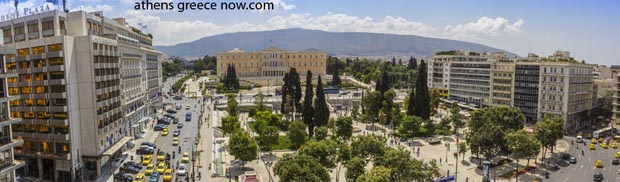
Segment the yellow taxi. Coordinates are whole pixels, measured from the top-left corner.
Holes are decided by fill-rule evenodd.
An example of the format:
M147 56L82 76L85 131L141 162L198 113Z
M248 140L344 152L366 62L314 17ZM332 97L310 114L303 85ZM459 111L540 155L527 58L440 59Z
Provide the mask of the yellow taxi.
M620 174L620 167L618 170L618 174Z
M172 143L173 146L175 146L179 145L179 142L178 137L174 137Z
M595 150L596 146L595 148L596 145L594 144L590 144L589 147L590 150Z
M620 152L616 152L614 155L615 158L620 158Z
M608 145L604 143L600 143L601 148L606 149L608 149Z
M595 139L592 139L591 142L593 144L597 144L599 142Z
M162 136L167 136L169 132L166 130L162 130L161 135Z
M190 108L190 106L188 104L185 108L185 110L189 110Z
M145 175L143 173L139 173L134 177L134 181L132 182L144 182L145 180Z
M157 172L161 174L165 172L164 171L166 168L167 167L165 163L164 162L160 162L157 167L156 170Z
M604 137L603 139L602 137L598 139L598 142L601 143L604 141Z
M172 181L173 170L169 168L168 169L167 168L163 174L163 180L164 182L168 182Z
M596 160L595 165L597 168L602 168L603 166L603 164L601 160Z
M181 159L182 163L188 163L190 161L190 157L188 152L184 152Z
M163 151L159 151L157 155L157 160L160 162L164 161L166 159L167 153Z
M152 161L152 157L151 155L147 155L145 156L144 156L142 161L142 165L147 165L151 163Z
M589 139L591 139L592 138L592 134L590 133L589 133L586 138Z
M617 149L618 148L617 144L613 143L612 143L608 146L614 149Z
M145 170L145 174L148 175L152 174L155 168L154 164L150 163L149 163L146 168Z

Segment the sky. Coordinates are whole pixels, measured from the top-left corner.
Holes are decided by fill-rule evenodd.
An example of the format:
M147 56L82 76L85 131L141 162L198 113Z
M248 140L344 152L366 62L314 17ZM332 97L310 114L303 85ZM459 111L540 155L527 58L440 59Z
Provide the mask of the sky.
M69 10L103 11L105 16L113 18L125 17L132 27L140 23L148 27L144 31L154 34L154 45L172 45L195 40L207 36L233 32L271 30L289 28L303 28L339 32L370 32L412 35L468 41L483 44L513 52L522 56L533 53L543 56L549 55L558 50L570 51L572 56L579 60L605 65L620 64L617 54L620 35L620 1L612 0L581 1L577 0L515 0L511 1L483 0L223 0L150 0L150 2L173 2L175 5L182 2L221 2L273 2L276 9L268 11L244 10L189 10L181 13L176 10L134 10L134 4L142 0L67 0ZM13 0L0 0L0 14L14 10ZM26 6L39 5L50 0L19 0L21 5Z

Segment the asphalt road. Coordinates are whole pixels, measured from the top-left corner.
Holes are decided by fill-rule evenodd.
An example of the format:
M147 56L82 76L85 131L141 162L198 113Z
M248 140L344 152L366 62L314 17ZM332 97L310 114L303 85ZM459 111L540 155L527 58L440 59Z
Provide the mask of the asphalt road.
M611 162L614 158L614 154L620 150L611 148L605 149L601 148L599 144L596 145L596 150L590 150L588 147L591 141L584 139L585 143L575 143L572 145L567 153L577 158L577 164L569 164L566 162L562 161L561 162L557 156L552 159L552 163L555 162L560 166L559 170L551 173L548 181L559 182L569 182L578 181L580 182L593 181L593 175L596 173L602 173L604 177L604 181L613 182L620 181L620 176L618 173L619 165L612 165ZM595 168L595 160L603 160L604 168ZM572 140L572 137L566 137L567 139ZM585 155L581 155L582 149Z

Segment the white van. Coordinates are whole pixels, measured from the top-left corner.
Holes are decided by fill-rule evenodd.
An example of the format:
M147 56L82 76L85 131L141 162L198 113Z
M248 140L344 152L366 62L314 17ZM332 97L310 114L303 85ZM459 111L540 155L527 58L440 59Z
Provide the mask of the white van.
M583 142L582 138L583 137L579 135L579 136L576 137L576 142L578 143L582 143Z

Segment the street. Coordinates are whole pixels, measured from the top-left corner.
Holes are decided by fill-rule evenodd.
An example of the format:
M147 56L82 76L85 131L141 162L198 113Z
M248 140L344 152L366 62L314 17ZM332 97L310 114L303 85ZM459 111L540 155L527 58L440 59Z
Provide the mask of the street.
M557 163L560 168L559 170L551 173L550 177L550 181L557 182L580 181L593 181L593 175L596 173L602 173L604 177L604 181L620 181L620 176L618 173L618 165L612 165L611 162L614 158L614 154L619 150L610 148L606 149L601 148L599 143L596 146L596 150L592 150L588 149L588 145L592 142L590 140L584 139L585 145L582 143L573 143L567 153L577 158L577 164L569 164L564 161L560 161L557 153L551 163ZM603 168L595 168L595 160L603 160ZM575 140L571 136L564 139ZM585 155L581 155L582 149Z

